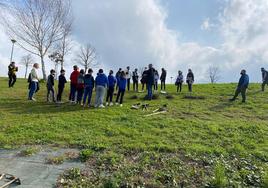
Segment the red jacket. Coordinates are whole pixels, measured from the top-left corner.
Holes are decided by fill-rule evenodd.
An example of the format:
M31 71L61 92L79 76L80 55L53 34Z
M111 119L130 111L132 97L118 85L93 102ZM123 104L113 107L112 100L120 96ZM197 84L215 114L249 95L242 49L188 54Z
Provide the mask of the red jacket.
M70 78L71 82L71 84L75 84L76 86L78 79L78 75L79 77L80 73L79 71L73 71L71 74Z

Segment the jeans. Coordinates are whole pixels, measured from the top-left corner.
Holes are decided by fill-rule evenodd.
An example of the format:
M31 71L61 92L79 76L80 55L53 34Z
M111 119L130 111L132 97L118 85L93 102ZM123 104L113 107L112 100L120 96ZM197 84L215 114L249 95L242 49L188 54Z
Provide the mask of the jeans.
M83 96L84 92L84 88L77 88L77 102L80 103L81 103Z
M112 102L113 100L114 91L114 87L109 87L108 90L106 100L106 102Z
M246 100L246 92L247 88L245 87L238 87L236 90L235 94L233 98L234 101L238 96L241 92L242 98L242 102L245 102Z
M188 81L188 91L191 92L192 92L192 83L189 83Z
M180 92L183 90L182 89L182 83L180 82L178 83L177 84L177 92L181 91Z
M133 89L134 91L138 91L138 81L133 81Z
M131 78L127 79L127 86L129 92L130 90L130 79Z
M165 92L166 88L166 81L165 80L161 80L161 90L164 90Z
M105 94L105 90L107 89L103 86L98 85L96 88L96 93L95 106L98 107L101 105L103 105L103 101Z
M62 99L62 94L64 90L64 87L58 87L57 101L61 101Z
M77 93L77 88L76 84L71 84L70 89L71 89L70 94L70 99L71 101L75 101L76 91Z
M90 105L91 103L91 101L93 89L92 87L86 87L84 93L84 97L83 102L84 106L86 103L87 97L88 99L88 103L86 104Z
M55 91L53 86L47 86L47 101L49 101L50 94L52 94L52 99L54 103L55 101Z
M154 90L158 90L158 81L155 81L154 86Z
M13 87L16 81L16 75L14 74L10 74L8 75L9 77L9 87Z
M123 102L123 98L125 93L125 90L124 89L120 89L120 87L117 95L116 102L117 104L119 100L120 97L120 104L124 103Z
M36 82L31 82L30 87L28 99L31 100L33 99L33 95L35 94L37 88L37 84L39 83Z
M148 83L147 86L148 96L148 100L152 100L153 94L152 88L153 84L152 83Z

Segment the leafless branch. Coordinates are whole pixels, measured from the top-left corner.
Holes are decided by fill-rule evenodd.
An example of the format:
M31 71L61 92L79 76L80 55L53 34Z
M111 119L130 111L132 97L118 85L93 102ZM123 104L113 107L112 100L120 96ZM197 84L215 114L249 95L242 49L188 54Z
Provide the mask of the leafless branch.
M90 67L91 66L95 66L99 64L98 59L97 53L95 48L89 44L85 45L87 46L81 46L80 49L76 55L76 62L83 66L86 72Z
M218 82L220 79L220 71L219 67L215 66L211 66L208 68L208 72L207 70L210 80L210 81L212 84Z
M71 8L70 0L11 0L6 0L4 8L2 5L0 12L0 21L6 30L6 32L10 38L14 38L18 41L18 45L27 51L40 57L41 61L43 76L44 80L46 78L46 74L44 58L48 51L52 46L55 43L63 39L66 35L66 28L71 31L71 25L72 15L70 14Z

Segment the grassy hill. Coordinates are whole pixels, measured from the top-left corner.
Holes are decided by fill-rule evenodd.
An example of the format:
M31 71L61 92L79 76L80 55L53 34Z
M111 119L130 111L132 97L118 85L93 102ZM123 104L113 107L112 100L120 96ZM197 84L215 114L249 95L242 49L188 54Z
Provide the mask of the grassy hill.
M7 88L7 78L0 78L0 148L17 148L21 146L49 145L59 147L81 148L80 158L87 162L87 168L80 173L79 169L73 169L62 175L62 179L71 179L72 181L59 182L59 187L74 187L78 185L115 187L127 185L150 187L240 187L268 187L268 173L267 169L268 155L268 92L260 92L260 84L251 84L248 93L247 104L240 103L241 98L232 104L228 100L233 94L236 84L220 84L212 85L208 84L194 85L192 97L196 95L197 99L186 99L184 95L188 95L186 85L183 89L183 93L177 95L175 86L169 85L167 90L171 98L160 94L158 99L149 102L150 106L148 111L130 109L131 105L139 102L147 103L141 99L146 95L142 93L127 92L123 108L116 106L103 109L90 109L72 105L67 102L68 88L66 88L64 99L67 103L60 105L45 102L46 89L44 83L36 96L37 102L27 102L27 85L26 80L19 80L13 89ZM144 116L164 104L168 104L168 113L149 117ZM138 99L130 99L137 95Z

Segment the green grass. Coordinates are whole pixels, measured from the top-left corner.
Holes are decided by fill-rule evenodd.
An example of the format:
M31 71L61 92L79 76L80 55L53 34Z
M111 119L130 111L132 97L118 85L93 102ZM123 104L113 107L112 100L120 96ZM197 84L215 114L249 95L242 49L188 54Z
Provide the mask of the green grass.
M205 84L195 85L192 99L185 98L187 87L183 86L184 93L177 94L174 85L168 85L169 98L163 95L150 103L149 111L131 110L131 105L140 102L147 102L142 100L145 94L130 92L126 94L124 106L120 107L115 106L104 109L85 109L79 106L70 105L67 101L69 88L65 89L65 105L56 105L45 102L46 89L44 83L36 96L37 102L27 102L27 85L26 80L19 80L13 89L7 88L7 78L0 78L0 148L15 148L24 145L49 145L61 147L70 147L90 150L89 160L99 176L97 180L90 179L94 186L101 186L108 182L119 186L125 183L136 185L150 185L158 187L170 187L180 185L201 187L206 186L213 187L215 169L219 162L224 165L227 186L234 185L252 186L259 187L264 184L267 177L268 147L268 92L260 92L260 84L251 84L248 91L247 104L241 104L241 97L238 101L231 103L228 100L235 90L236 84ZM149 117L144 116L164 104L168 104L168 113ZM131 99L134 95L138 95L138 99ZM103 160L103 168L98 167Z

